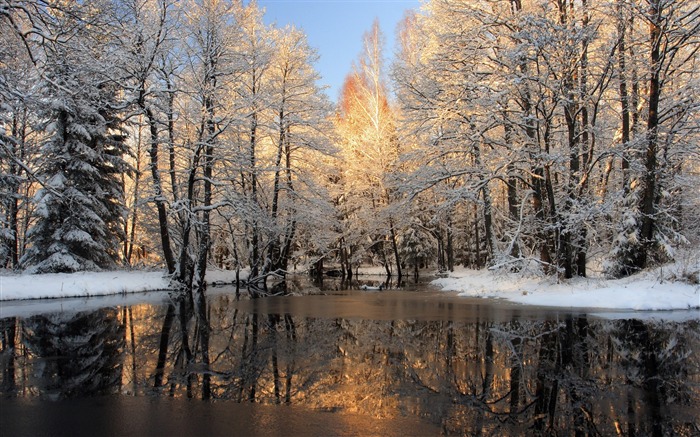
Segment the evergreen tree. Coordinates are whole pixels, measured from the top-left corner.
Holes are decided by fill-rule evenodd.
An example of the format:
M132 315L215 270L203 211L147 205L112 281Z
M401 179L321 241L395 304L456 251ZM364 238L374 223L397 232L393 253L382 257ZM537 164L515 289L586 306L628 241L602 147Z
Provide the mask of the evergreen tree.
M130 169L124 160L127 149L117 118L116 89L108 79L107 71L103 71L109 60L101 57L106 53L103 43L84 36L79 46L58 45L48 48L45 76L45 115L49 137L43 146L39 174L44 186L36 194L36 224L29 232L30 246L22 259L22 265L33 272L71 272L112 267L118 260L118 244L123 238L123 188L120 177Z

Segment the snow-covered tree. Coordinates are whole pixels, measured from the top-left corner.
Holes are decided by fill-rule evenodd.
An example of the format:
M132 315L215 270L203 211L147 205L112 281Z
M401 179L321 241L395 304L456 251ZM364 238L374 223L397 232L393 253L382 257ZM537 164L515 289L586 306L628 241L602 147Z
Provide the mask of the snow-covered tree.
M476 204L481 213L477 218L483 231L482 241L477 242L478 252L484 251L493 262L499 252L494 225L493 191L498 179L490 166L500 166L504 149L503 143L495 140L499 102L496 98L495 89L498 84L493 70L498 66L488 58L495 44L488 26L479 20L478 5L471 6L461 2L435 1L427 5L426 14L418 14L406 22L401 55L394 71L403 124L401 130L404 136L418 138L420 143L406 158L413 162L414 171L407 179L412 181L403 187L412 197L431 189L435 197L432 218L434 231L438 244L446 248L446 257L451 260L455 224L462 220L455 217L458 211L472 211L466 204Z
M54 44L45 46L46 58L43 68L44 113L49 137L42 147L42 157L38 174L44 186L36 193L36 223L29 233L30 246L22 259L22 264L35 272L69 272L107 268L116 265L120 261L119 245L123 239L124 202L121 175L130 170L124 160L127 151L117 115L118 103L116 98L119 91L113 84L108 73L110 62L108 46L101 36L89 31L90 26L99 23L100 16L92 12L77 10L62 25L74 26L75 37L71 44Z
M238 77L239 85L234 89L236 105L239 110L240 123L235 145L236 155L235 159L239 173L230 179L238 196L234 201L246 212L242 215L238 215L245 237L245 247L252 278L258 278L266 262L264 234L266 213L261 181L263 169L263 149L267 120L264 116L270 104L270 89L268 85L268 78L273 52L273 46L269 27L263 21L263 11L259 9L257 3L253 2L241 9L237 17L237 23L240 39L236 48L241 61Z
M363 50L351 73L347 76L340 98L336 125L340 139L341 157L339 172L342 176L343 201L341 205L345 212L346 231L343 239L355 256L354 265L369 255L375 257L386 268L387 274L392 274L392 264L397 275L401 276L401 262L398 247L398 227L401 214L391 208L397 205L398 196L392 184L392 175L397 172L400 149L396 129L395 112L390 103L384 68L384 37L379 26L379 21L375 21L371 29L364 36Z
M7 22L0 20L0 32L5 36L0 43L0 131L0 255L0 268L17 268L25 246L25 237L32 206L28 195L32 185L34 161L38 151L36 145L42 134L36 130L36 110L38 73L19 37L9 26Z
M185 134L187 147L183 147L183 155L186 166L183 177L185 181L178 206L183 228L177 275L180 282L184 284L194 283L203 286L212 243L212 212L228 203L215 192L219 175L215 173L215 167L225 154L227 130L233 122L234 113L225 102L235 86L234 80L240 64L236 56L235 45L238 34L235 27L237 8L226 2L213 0L201 2L192 2L185 15L186 31L185 48L186 64L184 71L186 78L183 84L192 100L182 99L192 111L185 113L183 123L189 135ZM192 230L197 242L189 247Z
M179 91L175 82L179 63L174 42L178 15L175 2L171 0L132 0L117 3L115 21L120 25L116 32L118 39L115 43L119 59L113 74L125 90L124 100L133 111L129 123L135 130L142 129L148 162L143 165L150 178L147 188L142 190L149 203L155 206L156 223L144 223L144 227L155 227L160 254L169 273L174 274L177 266L169 206L178 203L178 184L176 172L175 125L175 96ZM167 174L163 168L163 148L167 151ZM138 171L132 184L138 185L142 175ZM134 231L136 218L133 213L129 219ZM164 181L164 173L169 176L170 184ZM129 241L135 240L135 235L129 235ZM134 207L139 203L138 197L133 203ZM141 168L141 163L134 166Z
M271 103L268 111L272 112L269 138L272 148L272 166L271 197L269 201L269 252L266 271L286 272L296 244L301 233L316 251L324 254L328 248L323 242L324 238L313 237L322 229L324 234L330 233L329 219L334 216L329 200L320 183L333 169L323 166L324 157L332 155L335 150L330 147L329 138L332 127L329 117L331 106L318 84L320 77L313 67L319 56L309 47L305 36L300 30L290 27L272 31L276 49L270 70Z
M607 270L611 276L624 276L635 272L661 260L674 257L674 247L687 239L679 227L685 195L689 195L684 179L685 169L693 169L696 165L698 129L697 110L700 104L695 92L700 76L697 67L697 55L700 48L700 8L692 1L651 0L642 4L619 4L616 12L634 25L623 22L617 26L621 42L627 38L635 42L636 58L620 53L621 71L620 97L623 103L623 134L630 140L630 130L637 130L639 135L628 142L629 148L623 162L625 173L623 191L626 195L624 216L616 230ZM641 116L636 114L638 107L630 108L634 102L642 107ZM633 119L631 128L628 112L634 111L637 120ZM631 82L632 96L628 95L627 82ZM629 74L626 69L631 69L635 74Z
M301 32L289 27L281 29L265 25L262 20L262 11L253 3L235 8L228 25L235 37L231 39L231 63L229 94L222 102L226 115L217 116L218 123L227 127L217 139L222 142L217 155L218 163L214 171L218 192L215 202L224 206L217 209L214 231L216 257L230 266L250 266L253 281L260 286L271 272L285 276L289 261L301 250L326 252L324 239L314 230L332 213L319 181L323 172L320 163L324 155L330 153L327 137L331 128L328 121L329 105L317 83L318 75L312 66L317 57ZM307 237L305 250L299 244L301 234Z
M409 157L415 169L408 192L422 193L428 190L442 195L435 205L445 210L451 202L459 211L470 211L470 203L480 209L484 226L462 235L471 239L478 230L486 244L475 246L488 248L493 264L513 267L526 265L525 260L537 261L545 271L565 276L586 275L591 256L599 263L604 252L611 251L610 274L629 274L642 267L641 258L658 259L671 255L673 247L684 241L679 223L682 196L688 180L682 169L693 166L697 133L696 98L691 89L698 80L693 63L697 53L698 11L686 2L617 2L601 5L586 0L549 2L523 1L518 2L433 0L411 19L402 40L408 48L401 51L394 73L402 112L402 132L420 145ZM610 195L619 186L622 196ZM436 220L443 225L450 222L443 218Z

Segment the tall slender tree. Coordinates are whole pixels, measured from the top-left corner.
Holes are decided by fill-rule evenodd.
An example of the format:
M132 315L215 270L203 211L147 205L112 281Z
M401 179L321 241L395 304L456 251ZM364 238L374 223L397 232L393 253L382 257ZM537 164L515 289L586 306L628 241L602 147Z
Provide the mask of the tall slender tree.
M391 264L395 267L395 273L401 277L401 262L398 247L397 214L390 208L398 198L390 183L391 176L397 169L400 150L396 132L396 123L394 111L390 104L384 69L384 37L377 20L365 35L363 50L352 72L348 75L340 97L337 124L342 140L343 160L341 164L346 202L350 213L347 218L349 230L355 230L355 235L345 237L359 248L364 246L368 252L374 254L385 267L388 275L392 274ZM364 254L358 250L358 255Z

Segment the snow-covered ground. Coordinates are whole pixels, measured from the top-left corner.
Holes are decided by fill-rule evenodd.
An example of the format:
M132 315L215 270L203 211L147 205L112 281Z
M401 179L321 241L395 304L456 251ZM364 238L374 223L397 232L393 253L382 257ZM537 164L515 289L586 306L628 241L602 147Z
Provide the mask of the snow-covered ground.
M117 294L126 294L169 289L169 281L162 271L144 271L134 270L126 271L84 272L69 274L60 273L54 274L20 275L0 275L0 301L7 300L15 300L99 296ZM209 283L223 282L232 283L235 279L235 271L211 270L207 272L206 279ZM240 278L245 279L246 275L243 271Z
M432 283L446 291L457 291L460 296L478 297L504 299L512 302L531 305L567 308L591 308L625 310L684 310L700 308L700 286L680 281L664 280L665 275L662 270L647 271L627 278L616 280L578 278L566 281L559 281L555 278L522 277L522 275L481 270L458 269L444 278L435 279Z
M674 276L672 270L657 270L647 271L631 277L617 280L578 278L567 281L558 281L554 278L530 277L514 274L482 270L478 271L461 268L443 278L436 279L431 283L447 291L455 291L462 296L504 299L512 302L531 305L567 308L589 308L619 310L677 310L700 309L700 285L665 279ZM69 274L16 275L0 275L0 301L53 298L83 298L92 296L121 295L169 289L168 279L161 271L128 271L88 272ZM207 274L207 281L211 283L232 283L235 279L235 272L211 270ZM246 279L246 272L241 272L241 278ZM363 274L374 273L368 270Z

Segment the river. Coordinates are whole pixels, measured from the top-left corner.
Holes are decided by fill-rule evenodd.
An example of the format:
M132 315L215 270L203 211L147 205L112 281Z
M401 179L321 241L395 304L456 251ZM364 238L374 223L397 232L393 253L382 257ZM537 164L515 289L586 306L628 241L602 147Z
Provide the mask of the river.
M290 295L248 300L246 292L237 297L232 287L210 287L204 300L183 298L166 293L50 301L2 302L0 367L1 379L0 429L4 435L334 435L338 436L524 435L700 435L700 313L696 311L665 313L617 313L536 308L483 299L462 298L421 284L382 291L349 290L336 280L315 286L299 276L288 283Z

